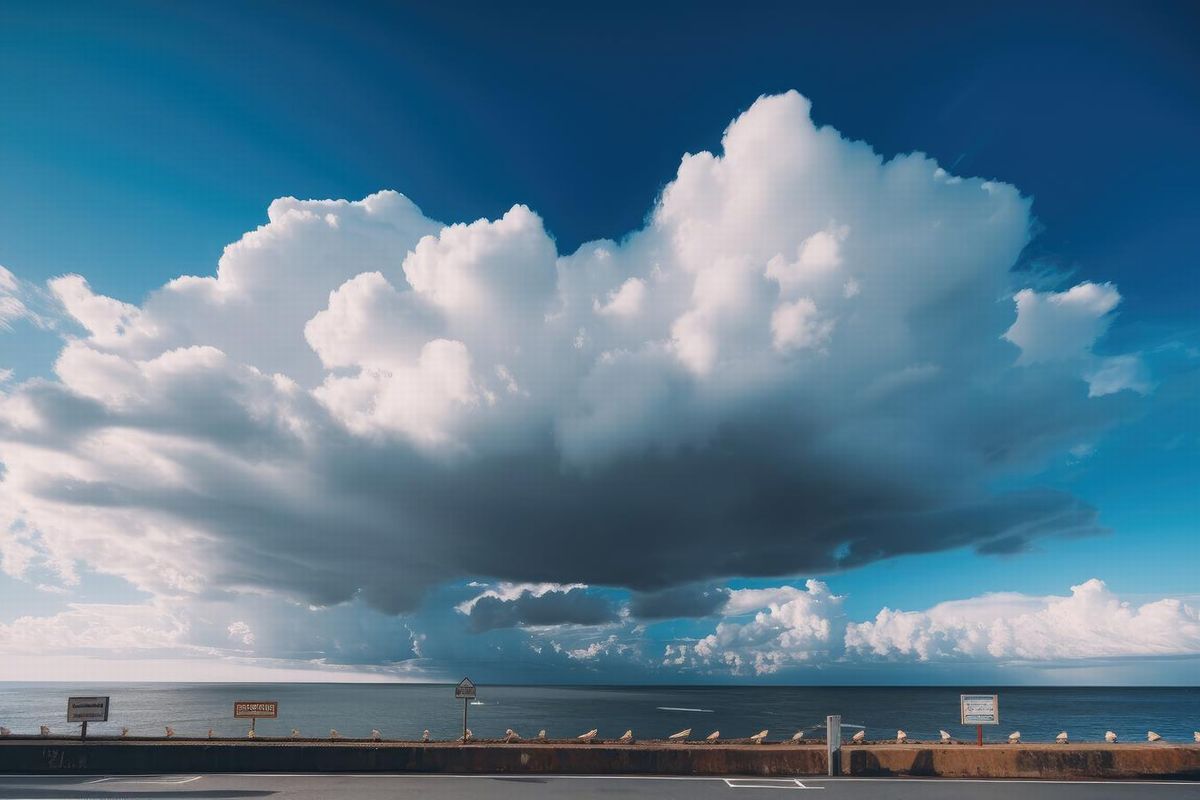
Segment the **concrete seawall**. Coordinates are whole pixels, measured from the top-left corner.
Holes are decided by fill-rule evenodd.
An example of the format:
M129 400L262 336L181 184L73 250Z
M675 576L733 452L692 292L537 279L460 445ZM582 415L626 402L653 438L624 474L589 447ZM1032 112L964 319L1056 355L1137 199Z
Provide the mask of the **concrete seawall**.
M75 773L120 774L253 772L405 772L459 774L598 774L812 776L826 774L826 751L819 745L663 744L474 743L463 746L455 743L203 740L140 741L97 738L84 743L68 739L14 738L0 742L0 773ZM1200 745L991 745L986 747L917 745L854 745L843 750L842 765L844 775L1018 778L1200 779Z

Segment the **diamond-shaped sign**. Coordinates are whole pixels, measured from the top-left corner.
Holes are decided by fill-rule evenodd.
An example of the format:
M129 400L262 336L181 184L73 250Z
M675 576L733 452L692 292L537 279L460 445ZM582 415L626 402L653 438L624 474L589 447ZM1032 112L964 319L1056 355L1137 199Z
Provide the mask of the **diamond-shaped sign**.
M455 699L476 699L476 685L468 678L465 677L455 688Z

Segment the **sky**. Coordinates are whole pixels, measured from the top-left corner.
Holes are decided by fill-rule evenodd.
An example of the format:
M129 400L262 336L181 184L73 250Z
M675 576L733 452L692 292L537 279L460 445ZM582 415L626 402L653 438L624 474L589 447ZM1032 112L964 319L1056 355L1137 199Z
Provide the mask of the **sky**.
M385 680L571 683L1192 684L1200 663L1200 250L1194 228L1200 213L1200 15L1193 4L672 4L197 4L13 2L0 15L0 680Z

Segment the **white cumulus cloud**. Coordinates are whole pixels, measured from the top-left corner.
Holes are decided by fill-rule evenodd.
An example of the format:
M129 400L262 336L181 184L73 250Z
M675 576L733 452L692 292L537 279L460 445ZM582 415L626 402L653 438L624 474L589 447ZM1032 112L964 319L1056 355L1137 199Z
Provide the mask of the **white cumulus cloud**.
M1030 235L1030 203L1014 186L951 177L920 153L888 159L811 120L809 101L794 92L760 99L727 127L719 153L686 154L640 230L561 254L537 213L519 204L497 219L444 225L397 192L380 192L359 201L276 199L263 224L226 248L211 276L179 276L136 304L98 294L78 275L52 280L50 289L74 324L54 367L56 379L5 385L0 394L0 552L10 575L48 569L70 583L82 567L116 576L158 596L272 597L300 605L411 611L433 586L478 576L511 584L616 586L646 593L728 577L831 570L907 553L970 546L984 552L1018 551L1038 537L1096 532L1096 511L1058 489L996 492L997 478L1028 472L1110 427L1121 410L1117 387L1133 382L1124 363L1101 362L1086 393L1080 368L1056 368L1058 355L1088 352L1116 303L1116 289L1089 283L1053 297L1022 291L1012 270ZM838 603L810 587L754 622L721 635L838 647L807 614L831 613ZM551 617L544 605L494 598L517 625ZM262 646L268 626L235 609L213 630L227 642L231 621L245 621ZM397 654L367 647L363 656L387 661ZM607 614L592 604L585 619Z

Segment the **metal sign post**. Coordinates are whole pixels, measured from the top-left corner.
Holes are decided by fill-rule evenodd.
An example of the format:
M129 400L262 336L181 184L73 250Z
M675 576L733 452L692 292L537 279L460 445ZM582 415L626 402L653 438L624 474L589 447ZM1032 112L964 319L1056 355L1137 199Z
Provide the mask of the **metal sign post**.
M88 722L104 722L108 721L109 703L109 696L97 696L95 697L68 697L67 722L81 722L81 741L86 741Z
M463 728L462 739L464 743L467 741L468 724L468 708L471 701L475 699L477 695L476 686L468 677L466 677L455 687L455 695L456 699L462 698L464 702L463 711Z
M828 775L833 776L841 774L841 715L829 715L827 719L827 735L826 733Z
M960 714L961 724L966 725L974 724L977 729L977 745L983 747L983 725L999 725L998 694L962 694L960 698Z

